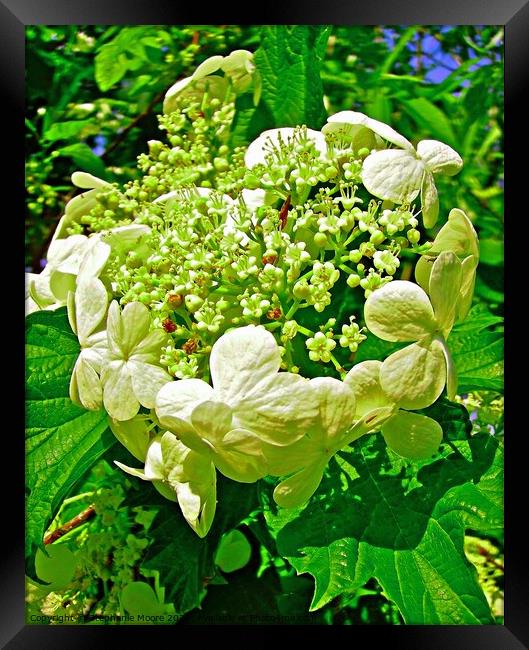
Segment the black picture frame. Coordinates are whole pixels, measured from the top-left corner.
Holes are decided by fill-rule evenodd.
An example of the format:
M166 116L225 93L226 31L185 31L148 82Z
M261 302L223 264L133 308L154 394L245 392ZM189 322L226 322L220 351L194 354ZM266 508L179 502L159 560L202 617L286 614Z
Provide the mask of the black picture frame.
M524 252L515 248L525 216L523 191L528 182L523 161L527 133L523 123L529 102L529 0L367 0L337 0L270 3L250 3L231 8L224 2L212 7L174 0L0 0L0 82L2 89L3 133L10 161L3 173L4 186L15 200L11 213L11 229L22 223L23 199L23 135L22 118L24 111L24 29L28 24L197 24L207 20L208 24L492 24L505 26L505 97L507 165L506 202L506 240L508 277L515 278L525 270L513 268ZM529 648L529 587L525 517L524 457L522 448L525 431L515 420L516 405L524 405L523 387L516 380L515 358L511 367L509 358L514 341L523 340L523 324L512 314L518 302L517 290L506 284L506 316L508 385L505 501L506 507L506 527L505 626L416 626L388 627L366 626L340 630L339 635L351 634L351 642L390 643L396 648L434 650L504 650ZM9 498L14 512L0 537L4 546L0 561L0 644L6 648L81 648L106 647L133 634L135 642L152 644L157 633L175 633L173 629L144 626L25 626L24 618L23 506L21 493L23 462L12 460L23 458L24 451L19 428L5 429L4 455L14 464L21 463L10 482L4 481L4 499ZM232 643L256 640L251 630L244 628L231 629ZM278 632L286 643L299 638L300 629L289 625ZM312 627L309 632L317 644L320 633L332 638L338 632ZM205 630L196 632L195 642L205 640ZM182 625L173 640L178 643L182 633ZM509 227L513 232L513 241L508 240Z

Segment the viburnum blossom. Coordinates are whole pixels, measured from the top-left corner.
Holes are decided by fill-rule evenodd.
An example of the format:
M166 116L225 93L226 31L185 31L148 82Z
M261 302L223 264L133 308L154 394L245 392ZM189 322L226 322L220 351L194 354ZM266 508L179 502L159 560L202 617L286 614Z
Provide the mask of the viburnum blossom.
M149 331L150 325L149 311L147 307L137 302L126 304L122 312L117 302L113 300L109 309L107 323L108 359L102 370L101 377L103 388L103 403L110 416L118 420L129 420L137 414L141 405L153 409L157 392L171 377L159 365L160 351L166 339L165 333L160 330Z
M219 338L211 350L210 369L213 387L201 379L186 379L165 384L156 397L156 414L161 424L178 435L187 446L209 456L223 474L238 481L251 482L266 474L266 463L261 450L263 440L274 445L284 446L302 437L307 427L317 416L312 388L309 381L296 374L278 371L280 366L280 350L273 336L262 327L250 325L229 331Z
M79 284L75 293L69 293L68 310L69 321L73 331L77 334L81 346L81 350L73 370L70 385L70 396L73 401L92 411L102 407L103 393L100 377L107 353L107 334L101 327L106 315L108 304L108 296L104 284L97 278L88 278Z
M216 474L214 465L207 457L188 448L172 432L166 432L153 439L147 450L144 471L132 468L118 461L114 461L116 465L129 474L153 483L163 496L171 500L177 500L184 517L199 537L204 537L210 529L216 509Z
M367 299L364 310L365 321L369 330L382 339L395 342L414 342L387 357L380 371L380 380L383 390L395 401L405 408L418 409L427 407L439 397L446 383L448 398L453 399L457 388L457 378L453 362L446 341L455 321L456 310L462 282L461 264L454 253L446 251L438 256L433 265L429 281L430 298L420 286L408 281L394 281L375 291Z

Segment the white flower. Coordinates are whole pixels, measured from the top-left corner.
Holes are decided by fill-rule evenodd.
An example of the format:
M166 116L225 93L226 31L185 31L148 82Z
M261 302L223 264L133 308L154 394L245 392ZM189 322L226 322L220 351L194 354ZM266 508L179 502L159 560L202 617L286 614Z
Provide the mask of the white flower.
M357 364L346 376L344 383L352 388L356 397L356 417L361 418L377 409L392 407L395 413L382 424L381 432L389 448L403 457L414 460L418 460L430 457L438 450L443 434L441 426L434 420L426 416L409 412L401 409L396 410L398 407L383 390L380 381L380 373L383 364L379 361L369 360Z
M41 274L31 274L28 282L30 295L34 302L42 309L53 309L65 304L69 291L75 291L76 285L85 279L99 276L110 254L110 246L102 241L99 234L89 238L83 235L72 235L64 239L53 239L47 253L47 265Z
M369 192L378 198L400 204L412 202L420 192L423 220L426 228L434 227L439 209L438 196L434 181L434 174L454 175L459 172L463 164L459 154L447 145L435 140L423 140L418 143L416 150L409 141L386 124L370 118L364 114L350 111L343 111L332 116L327 120L332 126L323 127L326 133L340 128L361 146L380 148L379 141L375 138L371 146L364 130L368 129L378 136L400 148L374 151L364 159L361 175L363 184Z
M358 438L384 422L394 411L393 406L387 403L358 418L354 418L357 411L355 394L351 387L340 381L329 377L320 377L309 380L318 410L318 416L307 429L306 436L286 448L264 445L263 450L268 462L268 472L273 475L291 475L277 485L273 493L274 499L278 505L287 508L300 506L312 496L321 482L325 468L334 454Z
M111 417L117 420L128 420L134 417L138 412L140 404L147 408L154 408L156 392L170 379L170 375L159 366L161 349L167 338L165 333L159 329L149 332L150 324L149 308L138 302L127 303L122 313L117 302L113 301L110 306L107 321L108 361L103 367L101 377L103 385L103 401L105 409Z
M430 275L433 263L438 255L444 251L451 251L460 259L462 267L462 280L460 294L456 310L456 317L457 321L464 320L471 306L479 257L479 246L477 234L470 220L461 209L452 209L449 214L447 223L440 229L430 249L418 261L415 270L415 276L418 283L428 293Z
M388 141L400 147L406 148L410 144L408 140L387 125L364 114L352 111L341 111L327 118L327 124L323 126L322 133L333 141L333 147L335 151L338 144L338 155L340 155L340 150L358 152L361 148L374 149L380 149L384 147L384 141Z
M457 376L446 341L454 323L462 279L461 263L454 253L446 251L438 256L432 267L429 282L429 297L421 287L409 281L393 281L370 294L365 304L364 315L367 328L380 338L389 341L415 342L389 355L380 369L380 382L383 390L394 402L407 409L421 409L431 405L440 395L446 383L448 399L454 399L457 388Z
M117 461L114 461L121 469L132 475L153 483L163 496L172 500L177 500L187 522L200 537L204 537L210 529L216 509L216 474L214 465L207 457L188 448L169 431L153 439L148 448L144 471L129 467Z
M280 366L280 350L272 334L260 326L252 325L232 330L221 336L211 349L210 366L213 387L200 379L186 379L166 384L156 397L156 413L162 425L177 434L188 447L209 455L219 470L228 477L241 482L252 482L266 474L266 466L261 450L262 440L275 445L286 445L302 437L310 424L318 414L310 382L296 374L278 371Z
M245 166L250 169L259 164L265 164L267 155L283 143L288 144L292 139L297 130L292 127L284 127L264 131L249 145L245 155ZM308 128L306 130L307 139L312 141L316 149L320 152L321 156L325 156L327 152L327 146L324 135L321 132Z
M73 331L77 334L81 346L81 350L73 370L70 382L70 397L72 401L83 406L88 409L96 410L102 407L102 388L100 378L101 369L104 362L107 350L107 337L105 331L100 329L106 314L108 303L107 291L100 280L92 277L85 280L79 284L75 293L70 293L68 298L68 318Z
M185 96L192 101L200 101L205 93L207 92L210 99L214 97L223 101L230 82L237 93L241 93L248 89L256 74L255 64L253 62L253 54L246 50L235 50L226 57L218 55L210 57L200 64L192 75L176 82L167 92L164 99L163 111L166 115L177 109L177 98ZM260 86L256 83L255 103L257 103ZM225 76L220 76L213 73L224 71Z
M89 190L74 197L66 204L65 213L61 218L54 233L52 242L63 237L67 227L73 223L78 223L83 216L87 215L97 202L96 198L101 189L107 187L111 187L109 183L90 174L85 172L73 172L71 179L73 184L77 187Z

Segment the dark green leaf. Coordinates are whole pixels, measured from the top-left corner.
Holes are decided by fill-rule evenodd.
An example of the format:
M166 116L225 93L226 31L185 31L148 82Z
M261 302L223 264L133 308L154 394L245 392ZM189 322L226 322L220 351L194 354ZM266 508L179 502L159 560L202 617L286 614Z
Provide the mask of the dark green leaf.
M403 105L403 109L410 115L420 128L430 135L429 137L437 139L451 146L456 146L455 141L455 136L450 121L441 109L424 97L408 99Z
M80 171L84 171L92 174L100 178L106 179L106 169L104 164L100 158L96 156L86 143L76 143L59 149L57 150L61 156L65 156L71 158L79 168Z
M68 323L65 308L54 311L44 311L31 314L26 320L26 558L28 575L35 578L34 559L37 548L42 547L44 533L59 509L61 503L82 476L111 445L115 444L115 439L107 428L107 416L105 411L87 411L73 404L68 397L71 372L79 351L79 344Z
M407 467L392 467L381 435L374 435L358 441L351 452L341 452L336 462L332 462L317 493L305 507L285 510L275 508L268 493L262 498L270 500L270 512L265 515L279 551L301 573L311 573L315 579L315 592L311 608L320 608L338 595L352 593L373 577L377 578L387 596L396 603L407 624L485 624L493 622L487 601L480 587L475 569L464 556L463 544L465 527L471 526L474 530L500 528L502 524L501 451L496 440L487 435L478 435L467 441L453 442L441 458L420 468L416 475Z

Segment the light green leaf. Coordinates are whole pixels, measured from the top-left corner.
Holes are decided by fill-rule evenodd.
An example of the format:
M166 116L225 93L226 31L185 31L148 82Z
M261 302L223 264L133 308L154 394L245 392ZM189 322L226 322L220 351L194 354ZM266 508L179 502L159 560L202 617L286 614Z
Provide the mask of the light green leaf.
M95 175L101 178L106 178L106 169L104 164L100 158L94 154L90 147L85 143L76 143L55 150L62 156L71 158L80 169Z
M76 136L85 128L93 124L92 120L71 120L52 124L46 131L44 135L44 139L50 142L54 142L58 140L66 140Z
M420 97L407 100L402 104L402 108L409 114L419 127L430 136L452 146L455 146L455 136L449 120L441 109L424 97Z
M468 441L452 442L454 449L446 447L441 458L421 467L416 474L411 468L392 467L381 435L366 437L356 443L351 453L341 452L331 464L319 489L306 507L290 510L274 509L269 493L262 494L271 507L265 515L269 529L275 539L279 553L287 559L299 573L311 573L315 579L315 591L310 610L318 609L339 595L353 593L372 577L376 578L389 598L395 602L407 624L488 624L493 622L488 604L479 584L476 570L466 559L463 546L465 526L480 530L502 528L501 450L496 440L481 433Z
M246 537L241 531L235 529L229 532L222 537L219 546L215 555L215 563L224 573L231 573L246 566L250 559L252 550L251 546Z
M65 307L55 311L34 312L26 320L26 558L28 575L34 576L34 559L37 548L42 546L45 531L60 507L62 501L76 483L101 455L115 443L115 439L107 428L107 414L103 411L87 411L73 404L68 397L70 376L79 351L79 344L68 323Z

